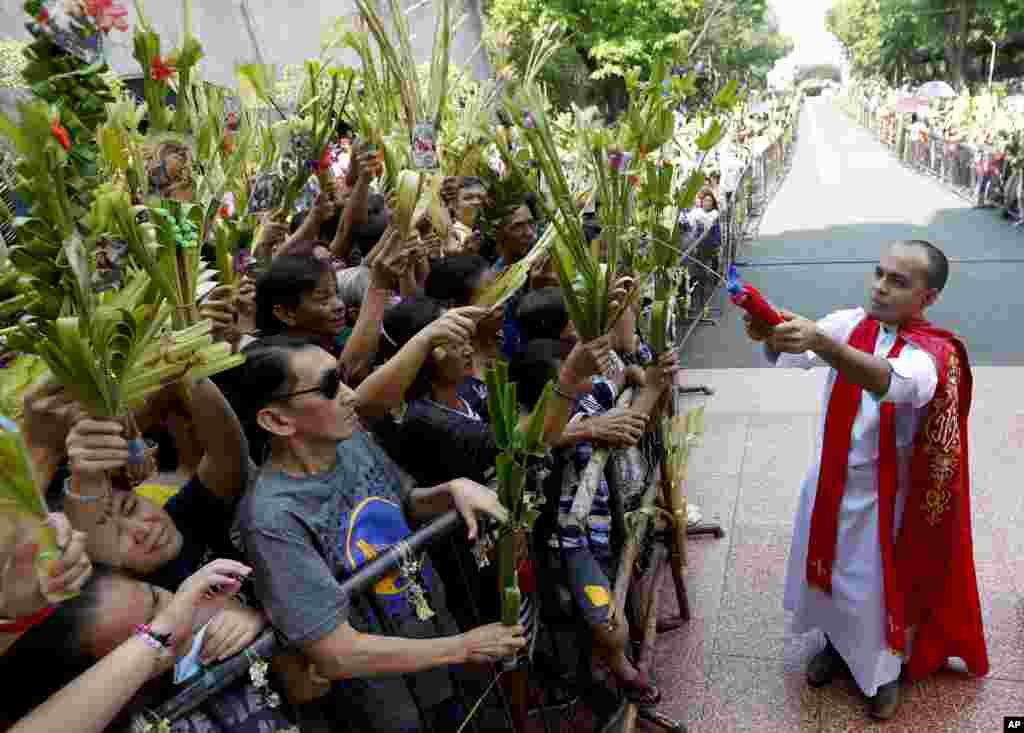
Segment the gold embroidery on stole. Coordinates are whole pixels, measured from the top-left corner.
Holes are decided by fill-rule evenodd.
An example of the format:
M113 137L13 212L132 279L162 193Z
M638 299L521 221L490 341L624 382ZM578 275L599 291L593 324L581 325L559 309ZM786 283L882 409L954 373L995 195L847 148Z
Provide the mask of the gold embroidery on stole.
M955 351L949 358L946 383L942 393L936 396L925 427L926 450L930 477L933 487L926 492L921 508L925 513L926 521L936 526L950 507L952 495L947 486L959 469L960 436L959 415L959 385L961 370Z

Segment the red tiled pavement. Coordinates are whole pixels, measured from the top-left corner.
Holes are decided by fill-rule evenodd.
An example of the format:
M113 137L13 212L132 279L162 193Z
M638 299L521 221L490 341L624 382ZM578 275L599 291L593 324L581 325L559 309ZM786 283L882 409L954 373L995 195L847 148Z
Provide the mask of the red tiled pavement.
M689 473L689 497L709 519L720 521L727 533L723 540L701 537L690 541L687 588L694 619L689 625L660 637L656 657L656 672L663 695L661 711L686 722L691 733L730 733L734 731L834 733L877 729L890 733L908 731L1001 732L1005 715L1024 715L1024 533L1020 532L1024 495L1019 489L1019 467L1024 447L1024 414L1019 403L1005 396L1019 393L1019 369L976 368L971 432L975 553L992 673L982 680L971 677L953 660L951 669L903 689L903 702L897 719L881 725L867 718L867 703L848 677L818 691L806 686L803 670L807 660L823 643L818 633L794 638L781 606L782 586L801 480L808 468L818 423L823 369L807 374L768 370L722 370L687 373L691 382L709 384L719 391L708 405L704 443L692 456ZM675 595L668 575L660 606L664 615L676 613Z

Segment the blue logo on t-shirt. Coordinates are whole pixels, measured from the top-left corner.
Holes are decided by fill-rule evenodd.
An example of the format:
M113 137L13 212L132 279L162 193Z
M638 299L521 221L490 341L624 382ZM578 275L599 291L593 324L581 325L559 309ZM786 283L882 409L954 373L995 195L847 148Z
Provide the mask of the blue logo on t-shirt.
M342 566L345 573L350 574L377 557L411 534L399 504L380 497L368 497L341 517L344 541ZM382 577L372 588L378 602L387 614L402 617L415 616L415 612L408 600L406 592L411 582L399 569ZM429 569L425 568L420 573L424 590L429 590Z

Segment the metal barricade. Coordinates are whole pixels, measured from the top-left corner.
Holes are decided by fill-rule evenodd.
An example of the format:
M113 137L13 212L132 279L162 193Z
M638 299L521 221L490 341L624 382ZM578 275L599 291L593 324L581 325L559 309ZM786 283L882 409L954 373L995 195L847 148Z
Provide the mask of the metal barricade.
M863 127L874 133L879 141L891 151L898 161L918 172L935 177L960 196L978 205L996 205L1002 207L1008 219L1018 223L1024 216L1024 188L1021 184L1024 173L1009 169L1005 161L994 163L991 150L986 146L977 146L962 142L945 140L937 130L929 130L926 143L911 136L910 127L902 118L875 114L865 102L852 109L847 107L848 114Z
M698 290L705 296L698 302L689 303L687 298L680 298L680 321L689 323L680 342L680 349L700 321L716 322L712 314L721 315L713 305L730 268L741 254L741 247L784 179L789 168L798 134L798 114L775 141L749 162L738 180L735 190L723 198L718 225L721 233L721 243L713 272L709 272L700 264L695 264L687 278L687 288L691 285L690 280L695 277L706 278ZM687 252L687 257L697 258L696 248Z
M945 162L943 141L936 135L930 135L928 143L928 152L929 170L930 174L939 179L944 179Z
M273 630L269 628L243 652L219 664L204 670L200 676L171 698L154 709L144 711L134 719L135 729L144 730L147 723L164 720L174 722L194 711L215 695L249 674L249 669L254 661L271 657L285 650L285 646ZM390 634L388 615L381 610L367 592L373 583L399 567L404 557L418 554L445 540L451 541L452 532L465 525L457 512L451 511L413 533L401 543L389 549L367 563L350 577L341 583L339 592L351 598L353 603L365 603L375 608L376 614ZM462 715L466 715L473 707L474 700L468 698L462 684L449 668L449 674ZM501 691L488 686L488 693L499 697L505 723L503 727L491 717L486 726L487 730L513 730ZM433 731L425 711L420 707L412 679L406 678L412 698L417 705L424 731ZM471 718L468 730L477 731L481 730L476 720Z

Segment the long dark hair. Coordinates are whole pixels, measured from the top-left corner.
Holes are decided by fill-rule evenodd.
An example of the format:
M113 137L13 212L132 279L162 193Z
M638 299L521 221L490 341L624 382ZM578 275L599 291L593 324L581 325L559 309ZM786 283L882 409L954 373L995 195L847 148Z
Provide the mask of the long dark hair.
M570 321L569 315L560 287L554 286L531 291L523 296L516 309L516 319L523 343L536 339L558 340Z
M404 299L384 313L381 347L381 355L383 362L391 358L415 335L444 314L445 310L440 301L424 296L415 296ZM429 393L434 371L429 357L419 371L416 378L406 393L406 399L412 401Z
M483 256L471 254L459 254L432 261L431 268L424 287L425 295L455 307L468 306L481 279L490 266Z
M535 339L526 344L525 348L511 361L509 368L509 379L517 384L517 396L523 406L531 410L539 400L548 381L557 380L561 362L568 355L569 347L561 341L550 339Z
M315 290L324 274L330 272L330 262L311 256L297 256L283 255L274 259L268 269L258 279L256 285L256 311L255 318L256 326L262 336L272 336L288 330L288 325L279 320L274 314L275 306L280 305L290 308L296 308L301 302L303 296Z

